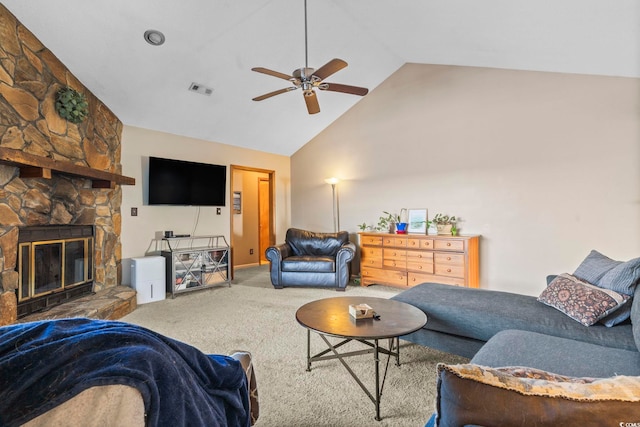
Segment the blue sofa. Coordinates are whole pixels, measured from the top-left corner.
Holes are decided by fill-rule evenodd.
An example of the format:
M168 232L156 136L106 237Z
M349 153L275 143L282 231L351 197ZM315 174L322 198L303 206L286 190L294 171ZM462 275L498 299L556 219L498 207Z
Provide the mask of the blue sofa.
M436 413L427 425L450 426L482 425L521 426L574 426L640 425L640 286L636 286L640 272L640 263L636 258L628 288L634 297L623 304L630 313L630 318L610 328L598 322L588 327L558 309L540 302L537 297L505 292L466 288L434 283L425 283L404 291L392 298L418 307L427 314L428 320L424 328L402 338L414 343L470 358L469 364L455 365L438 365Z
M416 306L427 314L428 320L424 328L402 338L414 343L470 358L472 363L490 366L526 366L570 376L605 377L616 375L629 375L640 376L640 286L636 290L632 303L631 320L612 327L597 324L587 327L557 310L538 301L536 297L512 293L459 287L432 283L425 283L409 289L392 298ZM593 363L597 360L607 363Z

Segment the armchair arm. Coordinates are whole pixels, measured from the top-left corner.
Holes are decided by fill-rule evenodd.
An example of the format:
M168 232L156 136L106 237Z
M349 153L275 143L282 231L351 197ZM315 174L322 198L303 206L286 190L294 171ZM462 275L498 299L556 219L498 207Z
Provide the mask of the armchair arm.
M336 255L335 265L336 271L336 284L338 289L344 290L349 282L350 276L350 261L354 259L356 247L354 243L350 242L347 242L341 246Z
M352 260L355 256L356 248L355 244L351 242L347 242L341 246L336 255L336 264L346 264Z
M271 246L266 249L265 256L272 264L277 263L279 264L284 258L291 256L292 252L291 246L284 242L283 244Z
M286 243L282 244L268 247L265 252L265 256L270 262L270 276L272 284L275 288L282 288L281 279L281 264L283 259L289 257L293 253L291 247Z

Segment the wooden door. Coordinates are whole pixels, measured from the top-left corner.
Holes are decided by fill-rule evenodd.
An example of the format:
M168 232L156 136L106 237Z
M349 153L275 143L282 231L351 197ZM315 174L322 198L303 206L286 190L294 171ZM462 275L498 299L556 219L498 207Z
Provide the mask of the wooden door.
M260 178L258 184L258 205L259 241L259 262L260 264L268 262L265 256L265 251L271 244L271 226L272 220L271 216L270 189L270 182L268 178Z

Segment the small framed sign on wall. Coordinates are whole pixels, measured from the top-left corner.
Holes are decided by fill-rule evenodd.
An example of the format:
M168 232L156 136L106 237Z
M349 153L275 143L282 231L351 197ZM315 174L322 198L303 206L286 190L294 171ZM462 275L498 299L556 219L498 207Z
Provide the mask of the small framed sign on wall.
M233 213L236 214L241 214L241 192L239 191L234 191L233 194Z

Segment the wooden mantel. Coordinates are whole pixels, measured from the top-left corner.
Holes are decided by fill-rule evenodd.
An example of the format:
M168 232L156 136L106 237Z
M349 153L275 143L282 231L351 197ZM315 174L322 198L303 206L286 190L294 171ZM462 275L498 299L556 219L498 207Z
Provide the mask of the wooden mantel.
M116 184L123 185L135 185L135 179L133 178L88 167L74 164L67 161L59 161L49 158L31 154L18 150L4 147L0 147L0 162L20 168L20 174L21 178L51 178L52 171L62 174L91 179L93 188L114 188Z

